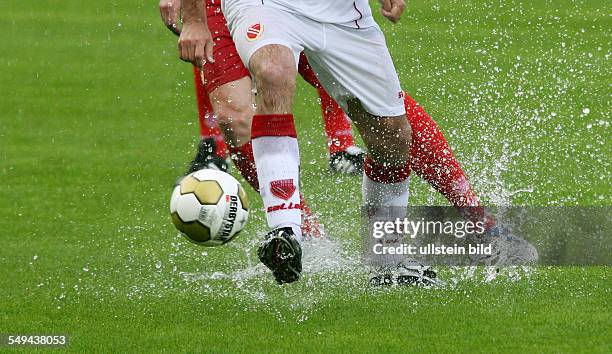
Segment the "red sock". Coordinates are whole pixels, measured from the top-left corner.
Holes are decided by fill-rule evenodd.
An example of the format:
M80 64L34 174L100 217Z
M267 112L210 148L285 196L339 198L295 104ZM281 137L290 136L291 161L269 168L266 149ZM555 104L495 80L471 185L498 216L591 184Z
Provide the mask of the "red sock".
M364 163L364 174L370 179L375 182L385 184L393 184L402 182L407 180L410 175L412 166L409 163L404 166L392 166L375 162L369 155L366 155Z
M216 145L216 154L225 159L227 155L227 146L215 120L213 111L208 94L206 91L201 79L200 73L198 68L194 66L193 69L199 117L200 133L202 139L209 138L214 138Z
M317 89L321 102L321 107L328 143L328 147L330 154L346 150L349 147L355 145L351 129L351 125L345 113L335 101L323 88L308 62L303 51L300 56L300 60L298 70L301 76L311 85Z
M460 166L445 138L435 122L424 110L420 105L406 93L404 93L406 113L412 129L411 166L415 173L424 179L449 200L453 206L459 208L464 216L470 220L475 221L485 220L485 213L464 172ZM486 220L488 228L494 224L493 219Z
M321 106L327 138L329 153L331 154L345 150L349 147L355 145L353 137L350 123L345 113L332 97L328 95L326 91L322 88L317 90L321 101Z
M250 140L249 142L239 147L229 147L230 156L235 165L247 182L252 186L255 191L259 192L259 184L255 162L253 156L252 143Z

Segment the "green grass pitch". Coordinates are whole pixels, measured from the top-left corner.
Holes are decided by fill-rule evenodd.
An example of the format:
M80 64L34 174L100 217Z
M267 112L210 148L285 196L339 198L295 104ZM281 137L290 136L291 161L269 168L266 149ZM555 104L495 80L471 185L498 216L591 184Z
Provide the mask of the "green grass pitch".
M248 193L255 207L246 230L230 245L213 249L197 248L180 237L169 220L168 203L172 185L191 158L198 135L191 68L177 59L176 39L160 22L156 1L2 1L3 35L0 69L0 333L69 333L71 352L547 352L609 352L612 332L610 267L575 267L539 268L519 278L507 275L492 282L443 271L454 286L441 289L371 289L352 271L333 271L354 267L361 178L331 175L327 170L322 123L314 90L300 81L295 107L301 146L303 190L343 254L327 247L318 251L331 253L294 285L277 287L269 274L254 277L256 242L265 229L261 202L251 189ZM400 25L383 25L403 85L439 122L484 202L518 205L612 205L610 162L610 3L582 0L536 1L410 1ZM411 205L446 205L445 200L414 175L411 182ZM22 350L0 347L1 352Z

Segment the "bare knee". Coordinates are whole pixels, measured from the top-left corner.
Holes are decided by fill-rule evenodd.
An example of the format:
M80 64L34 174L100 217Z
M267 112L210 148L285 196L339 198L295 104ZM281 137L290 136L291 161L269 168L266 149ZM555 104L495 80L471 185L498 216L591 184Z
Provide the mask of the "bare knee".
M289 113L291 110L297 72L295 60L292 51L286 47L278 45L268 45L256 51L250 61L250 69L254 76L256 81L258 91L257 101L258 107L269 113Z
M409 123L404 115L395 117L378 117L370 114L365 111L359 102L349 102L349 110L354 121L368 149L370 157L374 160L381 163L387 163L393 165L401 165L407 162L409 158L411 143L411 128Z
M219 126L223 133L228 143L233 146L240 146L250 140L250 130L252 118L254 110L252 105L251 94L251 81L247 78L242 79L226 84L214 90L210 95L211 101Z
M240 146L250 140L250 131L252 116L253 114L251 105L243 106L237 105L231 102L223 101L218 101L213 103L215 113L218 124L223 133L226 140L231 146Z
M378 118L380 122L370 129L371 134L376 136L372 141L374 146L368 146L370 152L372 157L375 161L397 165L402 165L408 161L409 157L411 141L411 132L410 127L404 116L400 117L394 117Z
M214 110L216 114L217 120L219 124L228 125L249 125L252 114L252 108L248 105L238 105L232 102L222 101L215 104Z
M408 157L411 145L412 131L408 121L404 115L396 117L381 118L384 127L382 131L388 132L387 137L393 145L397 146L401 152L403 154Z
M284 88L295 85L295 77L297 73L293 56L291 50L286 47L278 45L268 45L258 50L253 56L250 61L251 70L257 81L257 85L261 85L267 88Z

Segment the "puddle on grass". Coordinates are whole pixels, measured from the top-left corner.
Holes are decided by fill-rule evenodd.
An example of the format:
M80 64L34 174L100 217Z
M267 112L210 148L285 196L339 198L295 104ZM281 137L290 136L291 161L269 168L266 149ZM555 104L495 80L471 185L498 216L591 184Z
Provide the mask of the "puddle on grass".
M279 320L287 320L288 316L299 322L306 320L311 312L316 310L319 304L328 301L333 293L337 294L341 293L349 295L358 289L363 291L367 273L361 271L359 256L346 252L341 241L328 238L308 240L303 243L303 275L299 282L289 285L277 286L269 270L262 264L258 262L248 262L247 266L226 272L217 271L209 272L179 272L181 277L185 283L201 287L202 294L213 296L229 297L240 302L246 309L265 309L272 312ZM250 248L256 249L256 242Z
M362 265L360 254L348 252L340 241L328 238L304 242L303 276L299 282L291 285L277 286L273 280L270 272L260 262L227 272L179 272L185 284L200 286L202 296L229 297L238 302L246 309L263 309L274 314L278 320L303 322L309 318L310 314L329 302L333 297L341 296L346 302L366 294L386 293L406 290L405 286L373 287L368 284L368 274ZM440 270L440 276L443 280L439 285L430 287L431 291L442 290L452 290L465 282L485 284L497 281L518 281L529 277L534 271L528 267L514 267L501 270L479 267L448 267Z
M180 297L196 299L197 311L205 311L209 306L223 299L244 311L267 313L280 321L301 322L308 320L311 316L338 299L348 302L361 298L407 291L405 286L371 287L368 283L368 274L362 265L360 252L353 249L355 241L344 241L333 237L304 242L303 275L300 281L293 284L280 286L276 284L270 272L257 260L255 252L259 239L255 238L224 246L223 252L194 246L177 234L170 247L135 254L132 247L117 244L114 254L126 262L121 269L107 269L90 260L87 264L75 270L77 277L69 281L60 277L47 278L35 291L51 291L54 295L55 304L58 310L79 303L81 299L93 299L108 304L123 298L147 310L148 304L155 301ZM506 269L495 277L483 267L449 267L440 270L439 277L444 281L444 285L430 288L432 292L442 291L446 293L472 286L487 286L491 283L526 280L533 274L529 268ZM415 290L407 290L413 302L417 303L428 295ZM135 236L121 239L133 245L142 244L142 240ZM206 265L214 265L214 269L205 270Z
M339 273L353 271L361 267L357 257L356 257L345 252L340 241L329 238L321 238L303 242L303 273L312 276L331 273ZM237 270L227 273L217 271L210 273L196 273L182 272L180 273L185 281L215 280L222 279L228 279L236 282L241 281L247 281L255 278L264 276L264 274L270 275L265 266L258 262L255 264L249 264L246 268Z

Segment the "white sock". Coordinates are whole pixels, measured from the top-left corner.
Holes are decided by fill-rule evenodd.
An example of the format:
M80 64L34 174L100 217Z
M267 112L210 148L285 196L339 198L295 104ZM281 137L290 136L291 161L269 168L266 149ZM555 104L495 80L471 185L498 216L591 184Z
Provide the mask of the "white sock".
M376 206L385 207L390 206L403 208L407 210L409 191L409 178L403 181L395 183L382 183L374 181L364 174L362 184L362 191L364 203L367 206Z
M257 170L260 190L266 214L268 226L272 228L291 227L297 238L301 243L301 219L299 177L299 167L300 159L297 139L289 136L262 136L252 139L253 154Z
M393 222L397 219L402 219L406 216L409 191L409 179L396 183L382 183L374 181L364 174L362 188L364 204L368 210L368 214L372 221L376 221ZM371 235L367 235L368 239L366 245L369 264L374 267L395 266L403 260L406 259L406 255L390 254L375 254L373 251L375 245L380 243L385 247L397 247L402 245L404 240L401 234L385 234L382 238L376 239Z
M409 194L409 168L390 168L375 163L367 157L363 176L362 187L363 200L369 216L371 226L373 221L393 222L397 219L402 219L406 217ZM368 260L372 266L376 267L385 266L389 266L393 267L406 258L406 255L396 254L374 254L373 249L376 244L381 244L385 247L397 247L403 245L403 238L401 234L385 234L382 238L378 239L374 238L373 235L365 235L369 238L366 243L367 248L366 253L369 257ZM369 176L376 176L376 181Z

